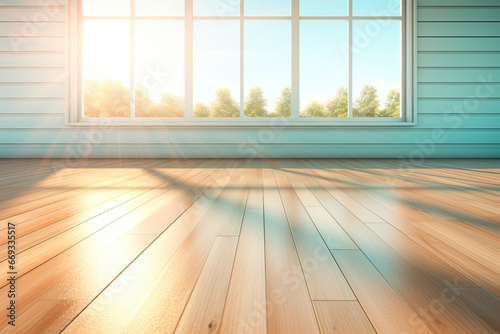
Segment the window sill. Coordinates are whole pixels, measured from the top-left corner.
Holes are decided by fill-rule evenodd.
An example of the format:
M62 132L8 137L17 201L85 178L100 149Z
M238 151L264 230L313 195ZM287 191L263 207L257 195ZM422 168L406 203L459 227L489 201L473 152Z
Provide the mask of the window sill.
M65 126L72 127L151 127L174 128L226 128L230 127L237 128L326 128L349 127L407 127L416 126L417 122L406 122L399 118L392 119L372 118L344 119L337 119L333 121L329 118L294 119L276 118L266 118L250 120L246 117L244 120L237 118L220 118L216 119L208 118L199 119L159 118L85 118L78 122L67 122Z

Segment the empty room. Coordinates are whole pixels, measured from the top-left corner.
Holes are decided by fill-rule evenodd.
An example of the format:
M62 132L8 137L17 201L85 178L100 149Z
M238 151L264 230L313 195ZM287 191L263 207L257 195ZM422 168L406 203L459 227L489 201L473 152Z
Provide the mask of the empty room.
M78 333L83 334L217 333L235 334L500 334L500 0L0 0L0 334Z

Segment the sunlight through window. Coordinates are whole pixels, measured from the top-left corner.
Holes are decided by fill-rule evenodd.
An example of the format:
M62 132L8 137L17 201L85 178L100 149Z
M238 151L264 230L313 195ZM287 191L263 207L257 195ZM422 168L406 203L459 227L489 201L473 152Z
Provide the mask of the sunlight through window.
M242 1L222 0L213 1L205 0L111 0L104 3L93 0L81 0L82 4L81 22L82 46L79 56L81 69L80 82L80 115L84 118L106 118L135 119L167 118L174 122L192 122L210 118L230 122L264 122L264 118L288 118L292 122L310 124L323 119L328 123L378 119L388 121L411 122L411 83L413 70L411 34L412 30L410 0L247 0Z

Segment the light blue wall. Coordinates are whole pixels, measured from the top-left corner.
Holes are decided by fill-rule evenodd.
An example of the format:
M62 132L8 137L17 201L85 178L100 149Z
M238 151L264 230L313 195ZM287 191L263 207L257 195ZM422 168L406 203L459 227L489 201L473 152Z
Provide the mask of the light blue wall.
M45 0L0 0L0 157L246 157L253 156L276 157L370 157L454 158L458 157L485 158L500 158L500 0L418 0L418 126L409 128L344 128L322 129L219 129L193 130L185 129L167 130L159 128L143 129L126 128L94 129L64 128L65 106L64 0L53 0L60 5L43 11L51 13L49 23L31 22ZM14 50L11 37L29 35Z

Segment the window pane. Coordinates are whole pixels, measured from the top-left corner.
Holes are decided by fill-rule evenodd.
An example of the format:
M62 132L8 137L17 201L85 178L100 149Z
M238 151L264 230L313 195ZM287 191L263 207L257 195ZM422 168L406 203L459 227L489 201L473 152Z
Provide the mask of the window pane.
M193 86L194 102L194 117L240 117L240 42L239 21L194 21L194 57L193 61L194 71L194 82Z
M378 17L391 16L401 16L401 0L353 0L353 16L374 16Z
M300 16L348 16L348 0L301 0L300 5Z
M240 0L193 0L193 14L196 16L240 16Z
M291 0L245 0L244 11L245 16L291 16Z
M108 0L104 1L100 0L83 0L83 16L129 16L130 14L131 4L130 0Z
M300 85L301 117L348 117L348 111L348 25L346 21L301 21L300 43Z
M245 26L245 82L245 116L250 117L289 117L291 113L291 33L290 21L246 21Z
M130 23L126 21L114 21L85 21L83 29L83 77L84 87L83 100L85 117L130 117L130 74L131 70L130 43Z
M137 16L183 16L185 7L184 1L180 0L135 0L134 4L135 6L135 12Z
M353 88L354 92L353 117L400 117L400 95L402 84L401 22L397 21L359 21L353 23Z
M135 56L135 117L184 117L184 21L136 21Z

